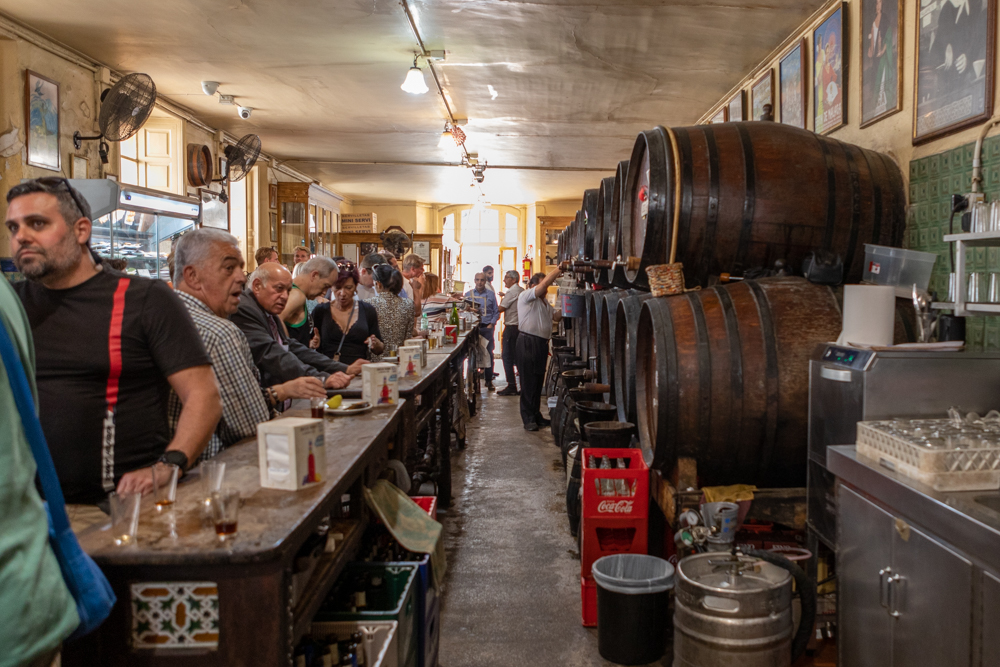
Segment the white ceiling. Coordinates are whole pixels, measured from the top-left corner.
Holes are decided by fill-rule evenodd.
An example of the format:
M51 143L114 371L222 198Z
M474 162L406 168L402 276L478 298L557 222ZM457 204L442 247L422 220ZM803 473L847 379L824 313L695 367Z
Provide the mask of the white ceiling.
M458 152L437 146L447 113L428 73L429 94L408 95L399 88L417 46L401 6L394 0L0 0L0 11L122 72L142 71L152 75L160 94L192 110L201 120L237 135L258 132L265 150L348 197L447 203L471 202L477 193L467 169L446 166L347 164L341 162L455 163ZM729 0L595 0L588 4L566 0L412 0L410 5L427 49L446 49L447 60L434 64L456 117L469 117L467 146L493 165L539 167L552 170L489 169L482 189L491 203L524 204L540 200L577 199L629 155L637 133L658 124L691 124L819 7L823 0L758 0L734 3ZM221 81L220 92L237 96L238 103L256 108L249 122L237 119L235 109L201 93L201 80ZM610 171L558 171L566 167L606 169Z

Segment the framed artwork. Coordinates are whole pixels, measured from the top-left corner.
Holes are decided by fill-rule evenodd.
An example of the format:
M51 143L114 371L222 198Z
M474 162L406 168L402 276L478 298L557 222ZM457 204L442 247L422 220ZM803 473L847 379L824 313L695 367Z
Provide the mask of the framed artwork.
M727 121L726 114L727 109L724 107L719 109L717 113L711 118L710 123L713 124L723 123Z
M88 158L81 156L71 155L71 179L86 179L88 176Z
M806 68L805 57L806 43L803 39L779 59L779 96L780 118L781 123L804 129L806 125L806 94L805 90Z
M277 198L278 188L276 184L269 184L268 193L269 191L269 209L277 209Z
M745 95L743 90L741 90L728 102L727 106L728 114L728 118L730 122L739 122L745 120Z
M919 13L916 45L917 77L915 88L913 144L919 144L984 121L991 117L993 105L996 0L967 0L956 4L956 0L943 0L923 8Z
M764 105L770 105L773 113L773 68L769 68L753 85L751 89L751 104L752 114L750 120L762 120L765 114Z
M26 70L26 135L27 161L29 165L55 171L61 171L61 157L59 147L60 120L59 115L59 83L30 70Z
M269 215L270 239L270 243L276 243L278 239L277 238L277 216L276 212L270 212Z
M902 93L901 88L902 70L900 22L903 15L903 0L861 0L862 43L861 52L861 119L860 126L864 127L902 110Z
M813 87L814 131L819 134L826 134L846 124L846 62L844 58L846 37L845 22L846 11L843 4L839 4L822 19L819 26L813 30L812 37L813 51Z

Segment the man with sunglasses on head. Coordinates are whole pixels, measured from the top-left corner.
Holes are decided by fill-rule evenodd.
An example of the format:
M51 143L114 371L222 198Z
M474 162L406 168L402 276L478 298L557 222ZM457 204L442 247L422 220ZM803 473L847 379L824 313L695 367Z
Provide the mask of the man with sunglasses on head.
M204 449L221 415L220 394L207 353L186 309L164 281L125 275L106 267L89 246L92 228L90 205L65 179L45 178L24 182L8 191L6 223L17 268L28 279L15 285L30 322L36 349L40 420L68 503L97 504L113 490L121 494L152 491L151 466L160 460L186 469ZM172 440L168 435L167 400L172 388L184 405Z

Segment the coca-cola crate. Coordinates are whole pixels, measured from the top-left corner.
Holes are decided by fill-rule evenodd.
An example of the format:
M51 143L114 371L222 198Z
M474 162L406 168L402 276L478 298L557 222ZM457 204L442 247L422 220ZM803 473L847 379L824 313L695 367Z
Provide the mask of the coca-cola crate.
M583 493L582 518L604 518L613 517L643 519L648 518L649 488L649 470L639 449L619 449L587 448L583 450L582 483ZM601 461L606 455L611 463L612 469L600 469ZM626 468L616 468L618 459L626 462Z
M581 576L581 609L582 623L583 627L597 627L597 596L596 583L592 577L586 576Z
M648 553L648 521L647 517L637 518L591 518L583 517L581 521L581 576L590 577L592 565L597 559L607 555L622 553L633 553L644 554Z

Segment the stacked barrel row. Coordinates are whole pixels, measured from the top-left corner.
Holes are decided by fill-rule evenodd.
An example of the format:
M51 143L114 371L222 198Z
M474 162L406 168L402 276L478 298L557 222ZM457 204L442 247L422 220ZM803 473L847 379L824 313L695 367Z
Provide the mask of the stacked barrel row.
M842 325L837 290L793 275L720 284L718 276L772 268L779 259L795 275L808 255L818 250L841 259L845 282L858 282L862 274L865 242L898 247L905 227L905 198L901 173L890 157L803 130L764 121L679 128L659 128L639 134L629 160L619 163L616 174L585 193L580 211L559 238L559 260L620 260L593 264L574 273L585 290L582 316L572 320L572 350L609 389L604 399L616 406L620 421L634 422L647 464L670 475L680 457L695 458L702 485L741 483L783 487L805 485L808 360L817 344L836 339ZM677 296L651 297L645 267L669 262L671 251L682 265L688 292Z

